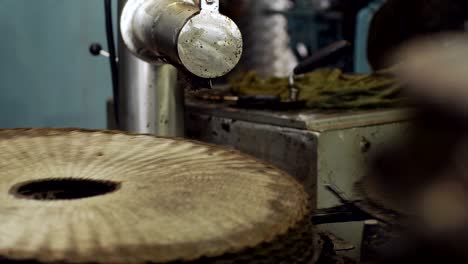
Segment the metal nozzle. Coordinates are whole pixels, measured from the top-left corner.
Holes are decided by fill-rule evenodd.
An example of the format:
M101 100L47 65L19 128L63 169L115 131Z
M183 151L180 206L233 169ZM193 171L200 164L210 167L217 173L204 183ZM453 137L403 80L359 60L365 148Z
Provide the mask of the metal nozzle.
M199 77L206 78L215 78L223 76L232 70L240 60L243 45L240 31L235 23L227 17L219 13L219 0L201 0L196 2L192 0L129 0L122 13L121 26L122 36L126 45L130 51L142 59L149 62L168 62L180 67Z
M296 86L295 88L295 75L296 74L292 73L289 76L289 88L290 92L289 99L293 102L298 101L299 97L299 90Z

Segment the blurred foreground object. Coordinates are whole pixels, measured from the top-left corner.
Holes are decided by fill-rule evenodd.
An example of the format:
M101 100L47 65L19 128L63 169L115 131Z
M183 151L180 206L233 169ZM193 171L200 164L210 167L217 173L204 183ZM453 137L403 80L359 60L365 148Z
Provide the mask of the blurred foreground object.
M186 263L314 263L320 252L319 238L311 224L306 195L303 188L290 176L268 165L234 151L188 141L111 132L56 129L17 129L13 130L0 130L0 144L2 151L0 178L0 211L2 218L0 225L0 263L9 263L22 260L45 263L165 263L179 261Z
M393 61L388 60L392 53L399 49L409 41L426 36L430 36L437 33L449 31L464 31L464 24L468 17L468 5L466 1L461 0L388 0L386 2L374 16L370 27L368 41L368 56L369 62L374 70L380 70L392 66Z
M464 34L441 34L441 35L425 38L411 42L405 48L401 49L394 61L401 62L398 68L398 75L401 80L409 84L409 92L413 94L416 100L432 104L441 108L445 111L451 111L455 114L468 114L468 35Z
M401 142L397 142L377 156L369 173L364 180L364 188L371 201L407 216L407 235L404 242L398 241L395 246L388 250L382 263L401 263L401 259L431 263L468 263L468 247L466 243L468 236L468 169L466 165L468 160L468 37L463 34L441 34L415 40L398 51L392 63L399 62L395 72L397 77L408 86L407 91L412 101L417 107L416 118L410 131Z

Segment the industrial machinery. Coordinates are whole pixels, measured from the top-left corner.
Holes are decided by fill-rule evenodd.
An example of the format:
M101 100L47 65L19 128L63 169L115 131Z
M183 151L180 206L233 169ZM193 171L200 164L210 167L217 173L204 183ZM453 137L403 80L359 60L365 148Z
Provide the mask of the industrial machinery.
M231 150L180 139L161 138L150 135L130 135L123 132L95 131L72 129L0 129L1 144L3 148L1 166L9 168L1 170L0 187L2 205L0 212L3 220L0 224L0 264L35 263L49 264L56 263L113 263L118 264L175 263L198 264L241 263L246 264L269 263L307 264L318 263L318 259L327 258L327 250L311 222L310 211L307 207L307 196L302 187L289 175L261 162Z
M326 184L333 184L350 195L354 184L364 173L369 155L379 150L385 141L405 131L407 117L404 111L396 110L348 112L325 112L313 110L301 110L281 112L276 111L236 109L224 104L209 103L184 97L183 88L179 86L182 73L210 79L221 76L233 68L239 60L242 47L241 35L235 24L217 12L217 2L214 9L205 0L198 3L193 1L147 0L120 1L121 33L119 49L120 97L119 103L120 128L124 130L170 136L183 136L202 141L230 146L273 164L294 176L305 186L310 196L311 208L328 208L341 204L325 187ZM330 230L350 240L356 246L350 255L358 258L363 223L334 224ZM215 32L225 32L221 35L207 34L200 38L197 27L191 25L203 25L202 29L211 29ZM216 39L225 39L228 45L221 48L214 46ZM177 14L178 7L187 7L188 13ZM221 24L211 27L213 23Z
M174 136L183 136L183 87L178 87L180 77L178 72L207 79L220 77L231 71L239 62L242 52L242 39L240 31L234 22L227 17L219 13L219 0L121 0L119 8L120 12L119 71L120 78L119 93L119 115L122 129L137 132ZM172 65L179 67L179 72Z
M370 159L385 147L386 143L393 142L408 132L410 117L407 109L395 109L340 111L305 110L287 111L278 111L236 108L228 103L209 103L190 97L186 103L186 115L187 137L201 141L229 146L268 162L296 177L305 187L309 195L311 208L324 209L342 205L338 197L329 191L327 186L336 186L348 199L360 198L354 190L356 184L366 172ZM352 243L354 248L344 248L352 258L359 258L364 224L362 220L343 223L329 224L325 228Z
M105 1L107 16L106 24L109 43L109 53L103 51L99 44L90 45L91 54L110 56L114 85L114 93L113 110L117 127L121 130L170 136L183 136L184 132L184 88L204 80L204 85L211 85L211 79L221 77L233 70L240 60L243 49L242 35L236 24L229 18L219 13L220 4L218 0L119 0L119 33L118 58L114 50L110 1Z
M217 12L218 2L211 6L209 1L132 0L128 1L121 0L120 5L122 36L119 47L120 76L121 74L119 109L122 129L139 132L175 136L185 135L192 139L231 147L270 163L291 174L305 186L310 198L310 206L318 211L365 199L355 192L355 186L368 172L370 160L390 144L409 133L412 118L407 109L384 108L380 109L323 110L317 109L285 109L288 111L265 109L244 109L226 102L210 102L188 95L185 99L182 87L178 87L181 73L211 79L225 74L237 64L242 46L241 34L235 25ZM236 19L245 33L247 55L240 64L240 69L256 69L260 75L284 76L289 74L296 64L291 65L291 54L296 45L288 46L286 42L299 42L299 38L285 32L285 16L299 28L310 14L301 10L287 10L287 1L254 1L247 1L239 13L246 15ZM350 256L359 258L365 223L358 218L343 223L327 224L327 229L353 243L354 247L343 247ZM221 36L210 34L200 38L193 24L209 30L218 21L226 24L215 26L223 28ZM388 31L380 29L380 23L374 23L370 28L369 21L365 21L364 32L370 29L369 38L379 40L378 33ZM211 46L213 37L234 40L220 49ZM372 1L376 6L368 5L370 1L354 1L357 7L369 6L375 12L383 1ZM368 49L380 51L382 46L369 40L369 47L355 47L366 54ZM393 20L386 18L382 26L393 26ZM189 7L179 14L176 6ZM356 43L367 42L367 37L357 39ZM371 20L372 12L363 16L365 20ZM352 13L355 21L359 7ZM347 29L348 35L353 36L355 31ZM330 36L340 35L332 29ZM229 9L235 3L227 1ZM310 45L309 50L313 51L317 47ZM267 28L271 30L254 30L260 28ZM325 16L330 19L338 18L334 16ZM346 20L342 16L339 21ZM264 21L276 22L269 24ZM383 55L388 52L378 52ZM369 224L376 226L375 222Z

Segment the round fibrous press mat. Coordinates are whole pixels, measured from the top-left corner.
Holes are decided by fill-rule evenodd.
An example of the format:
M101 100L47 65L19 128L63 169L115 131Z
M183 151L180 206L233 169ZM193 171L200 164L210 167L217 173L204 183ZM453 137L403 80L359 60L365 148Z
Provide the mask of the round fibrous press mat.
M316 254L313 228L308 220L307 197L302 187L290 176L268 165L234 151L190 141L104 131L87 131L67 129L16 129L0 131L0 263L15 263L26 260L30 263L310 263Z

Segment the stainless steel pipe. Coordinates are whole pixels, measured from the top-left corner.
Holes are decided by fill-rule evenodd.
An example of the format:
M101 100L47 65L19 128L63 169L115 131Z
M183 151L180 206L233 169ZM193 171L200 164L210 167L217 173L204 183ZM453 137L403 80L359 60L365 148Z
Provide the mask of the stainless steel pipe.
M242 36L237 26L233 21L219 13L219 0L119 0L120 33L119 44L120 103L119 115L122 129L133 132L182 137L184 133L184 88L178 84L178 71L173 65L185 71L202 78L214 78L223 76L233 69L239 61L242 51Z
M173 66L169 64L151 64L144 61L133 55L127 48L120 34L118 47L119 59L119 74L120 78L119 87L120 98L119 105L119 113L122 130L138 133L153 134L163 136L184 137L184 99L183 88L177 83L178 75L178 70ZM119 0L119 15L122 11L127 1L128 0Z
M129 0L123 9L120 24L123 40L131 52L145 61L153 63L160 62L168 62L186 70L195 75L204 78L215 78L223 76L229 72L236 66L240 59L242 51L242 36L236 24L229 18L219 13L219 0Z

